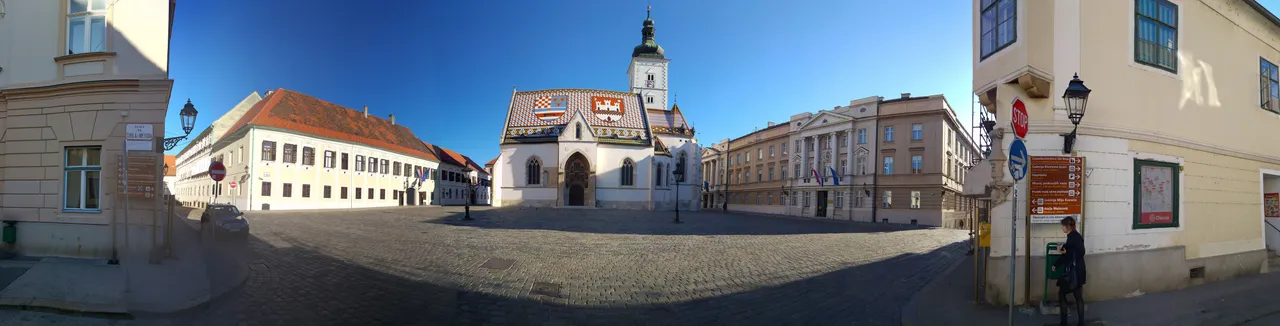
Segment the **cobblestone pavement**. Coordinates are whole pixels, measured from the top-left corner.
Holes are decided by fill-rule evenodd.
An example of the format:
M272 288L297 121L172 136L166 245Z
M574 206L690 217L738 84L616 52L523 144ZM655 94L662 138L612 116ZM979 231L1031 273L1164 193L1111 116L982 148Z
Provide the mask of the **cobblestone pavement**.
M630 325L785 324L897 325L902 306L915 292L966 250L965 231L915 228L881 224L832 222L706 212L681 212L682 224L673 224L669 212L487 208L473 208L474 221L460 221L461 206L440 208L397 208L338 211L248 213L253 235L241 250L252 266L247 284L203 307L175 316L142 316L115 324L194 325L267 324L320 325L441 325L518 324Z

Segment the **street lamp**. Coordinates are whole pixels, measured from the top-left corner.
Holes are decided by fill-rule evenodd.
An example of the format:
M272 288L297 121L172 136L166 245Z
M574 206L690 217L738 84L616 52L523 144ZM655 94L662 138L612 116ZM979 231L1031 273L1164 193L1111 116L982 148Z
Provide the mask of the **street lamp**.
M1063 154L1070 154L1076 138L1078 126L1085 113L1088 99L1091 90L1085 86L1083 81L1078 78L1078 74L1075 74L1069 84L1064 93L1063 98L1068 110L1068 117L1074 126L1072 132L1068 134L1061 134L1064 138L1064 143Z
M683 172L683 164L680 164L672 173L675 178L675 214L674 223L678 224L681 223L679 216L679 186L682 179Z
M473 220L470 215L470 201L472 190L473 185L470 179L470 174L473 170L465 167L462 172L467 175L468 179L466 182L468 185L463 197L465 204L464 203L465 214L463 220Z
M178 142L186 138L190 134L194 127L195 120L198 113L189 99L179 114L182 125L182 128L185 134L181 136L166 138L164 140L164 146L165 150L171 150L177 146Z

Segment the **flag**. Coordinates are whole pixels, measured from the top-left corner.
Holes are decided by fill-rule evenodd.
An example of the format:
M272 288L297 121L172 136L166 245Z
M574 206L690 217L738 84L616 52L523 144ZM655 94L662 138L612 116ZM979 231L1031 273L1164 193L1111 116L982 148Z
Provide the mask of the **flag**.
M811 168L811 171L815 179L817 179L818 182L821 187L823 184L823 178L819 176L818 172L814 169Z
M831 167L830 169L833 176L833 182L835 186L839 186L840 185L839 181L839 177L834 168L835 167Z
M704 191L709 191L709 182L705 181L704 182Z

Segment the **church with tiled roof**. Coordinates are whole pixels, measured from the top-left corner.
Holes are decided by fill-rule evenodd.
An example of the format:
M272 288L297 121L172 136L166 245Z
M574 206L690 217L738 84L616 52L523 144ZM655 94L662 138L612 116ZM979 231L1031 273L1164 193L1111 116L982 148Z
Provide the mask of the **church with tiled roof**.
M550 207L579 206L605 208L656 210L673 209L677 204L682 209L697 210L702 177L700 169L701 154L693 127L685 118L678 105L669 105L668 69L670 61L655 39L655 22L648 12L641 31L641 43L633 48L628 73L628 91L565 88L521 91L513 89L500 141L501 154L493 163L494 205Z

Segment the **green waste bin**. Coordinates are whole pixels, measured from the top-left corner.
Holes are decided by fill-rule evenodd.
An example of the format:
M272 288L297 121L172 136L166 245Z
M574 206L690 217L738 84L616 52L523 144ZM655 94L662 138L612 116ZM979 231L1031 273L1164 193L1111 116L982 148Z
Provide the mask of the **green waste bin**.
M1046 255L1045 266L1046 276L1044 282L1044 290L1042 293L1042 302L1047 302L1048 286L1048 280L1052 279L1055 280L1060 278L1063 274L1063 270L1053 270L1052 266L1060 259L1062 255L1058 253L1058 249L1061 243L1055 242L1050 242L1046 244Z

